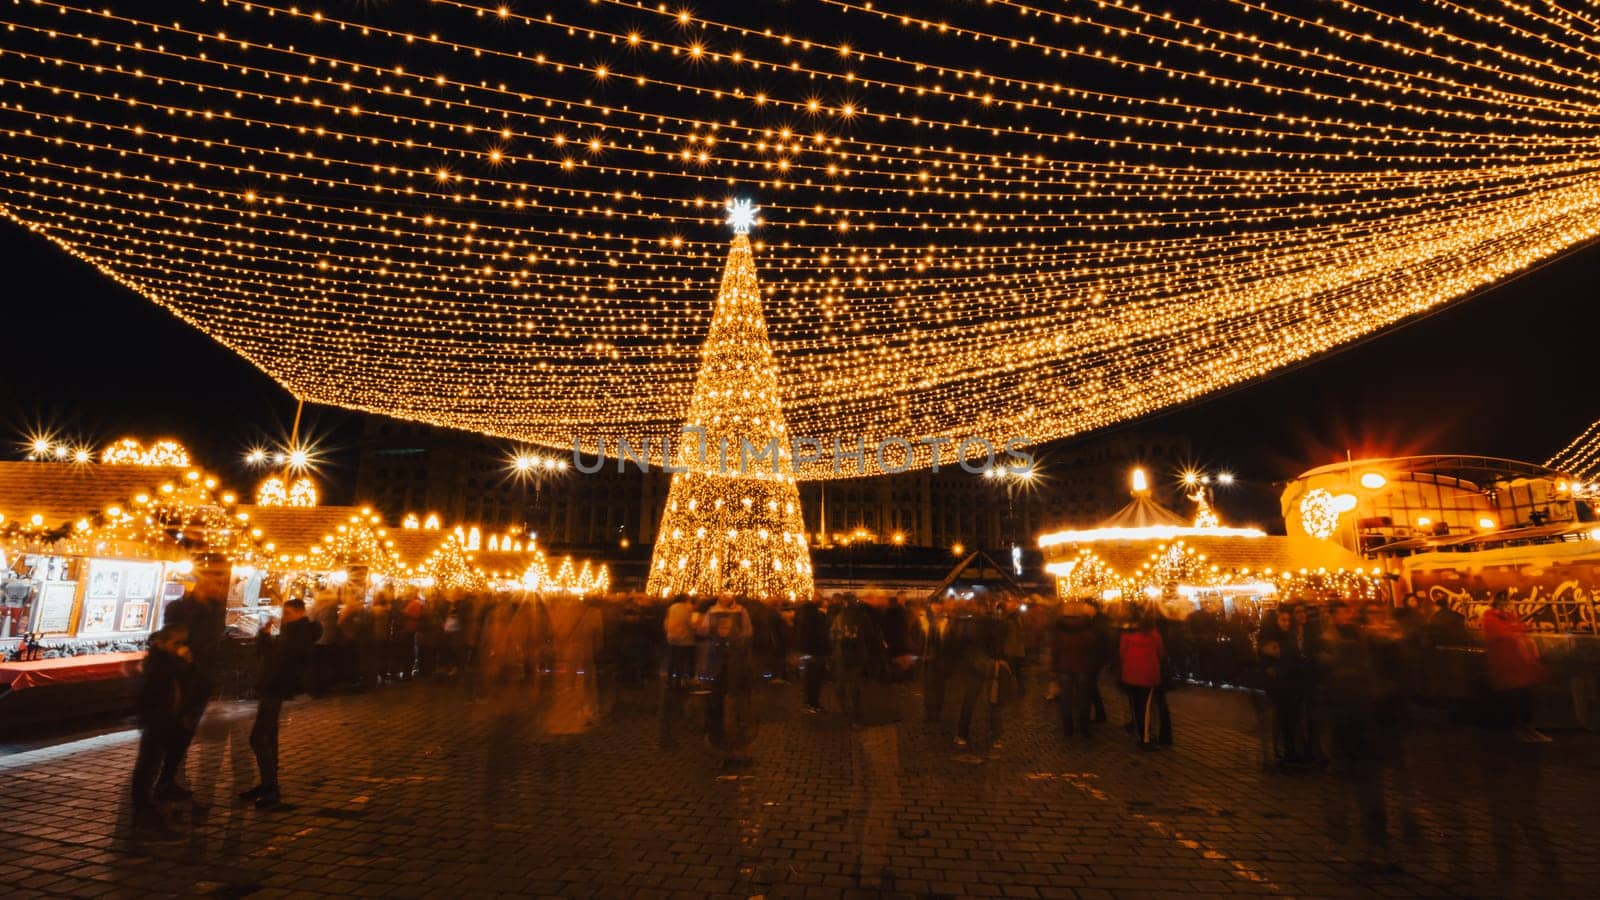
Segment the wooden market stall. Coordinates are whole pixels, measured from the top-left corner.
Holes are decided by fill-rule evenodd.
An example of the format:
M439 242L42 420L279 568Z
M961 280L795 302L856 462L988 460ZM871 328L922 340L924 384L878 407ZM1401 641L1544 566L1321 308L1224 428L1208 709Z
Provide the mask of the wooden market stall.
M235 497L219 488L217 479L191 467L24 461L0 463L0 556L3 560L4 611L0 621L0 702L27 688L127 678L136 673L149 632L160 626L165 605L182 596L194 553L220 553L234 563L235 584L249 577L261 560L260 547L235 508Z

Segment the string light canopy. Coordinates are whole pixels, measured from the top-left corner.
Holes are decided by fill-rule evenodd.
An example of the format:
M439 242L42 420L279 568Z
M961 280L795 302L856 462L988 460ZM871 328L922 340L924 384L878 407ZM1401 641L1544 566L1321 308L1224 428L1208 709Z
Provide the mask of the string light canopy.
M1592 484L1585 484L1580 480L1600 481L1600 421L1596 421L1582 431L1545 463L1546 467L1577 476L1577 483L1565 483L1568 490L1587 495L1600 495L1600 489Z
M820 440L824 451L801 477L834 476L832 440L906 438L924 467L941 439L1053 439L1127 419L1277 370L1452 301L1595 237L1600 228L1599 16L1558 5L1425 0L1404 6L1329 0L1310 17L1292 0L1217 0L1176 15L1127 0L1061 6L1006 0L895 5L868 0L696 5L627 0L500 5L438 0L410 17L390 5L218 0L147 4L19 0L0 10L0 210L232 348L303 398L564 449L674 432L685 414L724 249L719 226L736 196L762 208L762 295L791 432Z

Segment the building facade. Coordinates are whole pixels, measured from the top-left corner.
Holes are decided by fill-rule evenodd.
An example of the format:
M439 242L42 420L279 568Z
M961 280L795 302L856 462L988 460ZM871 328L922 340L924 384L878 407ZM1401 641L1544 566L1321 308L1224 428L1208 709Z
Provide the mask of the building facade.
M1175 477L1191 460L1190 442L1183 436L1146 431L1125 431L1038 449L1036 477L1030 480L985 477L954 466L878 477L801 483L800 493L806 528L815 544L827 545L845 539L943 548L1027 546L1040 531L1096 523L1125 504L1127 471L1137 465L1150 470L1153 493L1162 502L1185 508ZM359 456L356 497L382 511L387 521L398 522L406 513L437 514L445 521L476 522L493 529L520 526L536 532L546 546L598 548L652 544L670 484L670 475L661 472L641 473L631 463L623 473L612 459L591 474L578 471L565 453L566 469L518 474L512 462L516 450L507 442L410 423L375 419L368 424Z

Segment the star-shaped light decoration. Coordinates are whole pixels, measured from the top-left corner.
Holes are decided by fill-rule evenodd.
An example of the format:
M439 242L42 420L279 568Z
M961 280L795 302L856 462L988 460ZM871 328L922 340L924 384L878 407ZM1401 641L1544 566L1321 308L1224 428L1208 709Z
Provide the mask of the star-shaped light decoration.
M727 222L733 228L735 235L747 235L751 227L756 221L756 217L759 210L750 199L738 199L730 202L727 208L728 215Z

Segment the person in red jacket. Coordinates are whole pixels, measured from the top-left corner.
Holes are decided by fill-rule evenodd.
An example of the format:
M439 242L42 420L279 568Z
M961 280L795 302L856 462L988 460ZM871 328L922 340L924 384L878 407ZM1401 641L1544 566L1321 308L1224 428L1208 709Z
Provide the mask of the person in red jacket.
M1051 666L1060 691L1057 697L1064 734L1069 737L1077 733L1087 739L1090 735L1090 709L1094 688L1094 681L1100 666L1098 640L1093 628L1094 609L1085 602L1065 603L1053 631L1051 641Z
M1168 746L1172 744L1171 719L1164 688L1163 672L1166 650L1159 632L1156 613L1146 612L1134 630L1125 632L1121 637L1119 650L1122 683L1128 696L1141 749L1154 750L1159 745ZM1159 716L1159 728L1152 722L1152 714Z
M1507 593L1502 591L1495 595L1491 608L1483 613L1481 621L1490 687L1494 693L1496 709L1523 741L1543 742L1550 740L1532 728L1532 689L1545 679L1545 672L1536 646L1528 635L1528 629L1512 608Z

